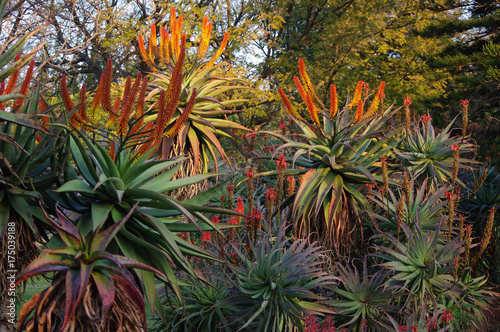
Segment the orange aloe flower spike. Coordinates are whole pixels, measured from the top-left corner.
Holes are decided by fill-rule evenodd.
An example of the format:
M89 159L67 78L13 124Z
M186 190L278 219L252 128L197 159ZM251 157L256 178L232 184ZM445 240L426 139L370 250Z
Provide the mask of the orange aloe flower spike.
M31 60L31 61L24 80L21 87L19 94L26 95L28 91L29 87L30 84L33 77L33 72L35 63L35 59ZM16 108L22 105L24 100L25 99L18 98L15 103L14 108Z
M67 89L66 79L66 75L64 74L61 79L61 81L60 90L63 101L65 107L67 112L71 111L74 107L74 106L73 102L72 102Z
M348 107L351 108L358 105L358 102L361 98L364 82L360 80L357 84L353 98L349 104Z
M179 56L180 48L179 44L181 40L181 34L182 28L183 16L179 16L176 21L176 25L175 50L175 55L178 59Z
M169 119L166 113L165 92L166 91L162 90L159 97L158 104L158 113L156 121L156 124L153 130L150 135L150 139L153 140L158 140L162 135L168 123Z
M364 118L370 117L374 115L377 111L380 104L382 97L383 99L384 94L383 92L385 87L385 83L383 80L380 84L376 94L367 112L364 116Z
M85 100L86 88L86 84L84 83L80 91L79 100L79 107L77 112L74 112L70 120L70 123L74 125L77 129L83 129L87 121L87 118L85 108Z
M292 116L297 119L302 119L301 117L292 105L281 88L280 89L279 87L278 92L287 112Z
M156 67L155 67L146 50L143 37L142 35L138 35L137 37L138 41L139 49L143 59L150 68L151 70L156 71Z
M139 73L136 78L135 82L127 95L123 94L123 100L124 100L120 114L118 120L117 133L122 136L128 131L129 127L128 123L132 112L132 106L134 105L139 86L142 80L142 75L143 74Z
M142 117L143 113L144 104L148 81L147 77L144 77L142 81L142 85L139 93L135 114L135 120L137 120L136 124L132 127L130 134L130 135L134 135L137 134L144 121L144 118Z
M338 111L338 104L336 86L332 84L331 86L330 84L330 111L329 118L332 119L334 118Z
M108 59L103 79L103 83L101 93L101 101L102 105L106 112L110 112L112 111L111 100L111 91L112 69L112 59Z
M184 63L185 55L185 48L186 36L187 35L183 34L181 44L181 51L175 67L171 77L171 80L168 87L166 91L166 102L170 102L172 98L173 91L176 86L179 86L179 92L180 90L180 86L182 83L182 71Z
M308 93L306 96L306 102L307 106L311 119L316 125L318 127L320 127L320 123L317 112L317 109L314 104L310 95Z
M215 62L219 59L227 45L229 36L229 34L227 31L224 35L223 39L219 48L212 58L210 60L206 66L206 68L209 68L213 66Z
M149 43L152 53L151 59L158 58L159 56L158 48L157 43L157 37L156 24L153 22L151 25L151 33Z
M197 60L201 60L205 55L207 51L209 44L212 27L212 22L208 22L208 16L206 15L205 14L202 25L202 30L196 58Z
M355 116L354 122L358 122L362 119L363 111L363 102L362 100L358 100L357 110Z
M79 109L78 113L80 116L83 122L85 123L88 121L86 109L86 87L87 87L85 83L83 83L80 91L79 100Z
M192 94L186 107L176 122L165 134L166 137L172 137L178 134L179 131L184 124L187 120L193 108L195 102L196 96L196 90L194 87Z
M313 87L310 79L306 71L305 64L302 58L299 58L299 74L303 82L304 82L305 88L307 92L318 105L322 104L318 97L317 96Z
M160 34L159 51L159 55L160 61L163 65L168 59L168 48L164 46L169 44L168 43L168 33L162 25L160 28Z
M296 87L302 99L306 104L307 102L307 97L306 99L307 94L298 77L296 76L294 76L293 79Z

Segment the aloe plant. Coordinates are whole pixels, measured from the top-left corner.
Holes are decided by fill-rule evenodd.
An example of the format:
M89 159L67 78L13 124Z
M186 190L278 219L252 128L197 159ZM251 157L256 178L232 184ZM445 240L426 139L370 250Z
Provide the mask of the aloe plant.
M166 292L162 292L160 296L162 301L164 314L166 320L157 319L151 330L152 331L189 331L193 330L202 331L232 331L230 327L230 317L239 312L239 308L228 300L232 294L225 281L218 281L215 277L210 279L210 284L202 283L196 281L191 285L181 287L182 296L184 304L179 301L177 297L171 295Z
M160 101L160 91L170 86L174 82L181 87L178 97L178 101L169 114L159 155L165 157L188 154L192 159L184 170L185 176L207 172L211 157L217 172L217 151L225 161L230 162L218 138L222 136L232 137L224 131L228 129L247 130L244 126L227 119L228 115L238 112L232 109L232 105L236 104L242 100L224 100L224 96L233 91L244 87L232 84L240 79L232 77L215 76L214 72L222 70L221 64L215 65L227 44L229 36L226 32L220 47L210 59L205 57L210 40L211 28L212 24L205 15L197 53L194 59L184 61L182 45L185 35L181 35L182 16L177 17L175 10L172 6L170 21L170 31L166 31L162 26L158 39L156 25L152 25L148 44L150 52L146 50L142 35L138 36L142 58L154 72L152 84L154 88L148 96L148 101L155 102ZM159 121L162 116L152 111L144 121ZM194 94L196 94L192 110L186 114L186 108ZM183 60L183 71L179 74L173 66Z
M322 263L318 259L320 253L319 248L315 243L308 245L307 240L297 240L292 243L284 238L284 227L280 227L277 238L272 239L266 234L260 246L253 248L253 260L239 252L239 257L243 262L241 266L231 265L230 267L236 275L235 295L229 298L228 302L236 305L240 310L233 318L233 322L242 329L247 328L260 331L282 331L302 326L301 319L306 312L318 313L333 312L329 309L317 302L323 299L312 291L315 287L329 285L332 281L332 277L328 276L325 270L318 266Z
M453 179L454 145L458 148L459 156L470 153L474 150L474 146L466 141L464 142L461 136L452 137L451 132L454 121L451 121L445 129L437 133L432 123L432 119L424 116L422 121L415 125L412 131L405 131L400 143L395 151L397 158L400 160L402 168L410 172L415 178L417 182L421 182L425 179L429 179L429 184L438 187L438 185L449 185L455 180L459 185L464 186L463 182L459 179ZM469 164L475 163L473 160L463 157L459 157L457 167L463 169L467 169Z
M337 299L329 300L327 303L334 308L338 314L345 317L343 323L338 326L340 327L346 326L355 331L361 330L363 325L366 330L389 330L391 315L396 313L402 308L394 304L397 297L394 286L387 286L388 276L388 272L380 268L374 273L369 273L367 256L364 257L362 272L361 274L355 266L353 270L350 265L336 264L336 270L339 276L334 278L339 281L339 286L330 288L340 297Z
M69 140L70 151L76 168L70 163L66 164L65 175L68 180L54 191L45 193L46 202L57 202L63 208L74 212L78 219L78 224L84 235L95 231L102 224L109 226L120 221L136 203L140 203L125 227L121 228L112 241L111 251L136 259L147 265L154 267L167 276L165 281L180 295L177 279L174 275L173 265L196 278L201 278L188 261L186 255L192 255L212 259L217 257L175 235L182 232L192 232L223 229L236 226L220 224L215 227L202 212L229 214L236 213L225 209L206 208L202 206L226 183L220 184L201 194L181 203L169 197L165 193L180 187L205 180L218 174L203 174L172 181L173 176L184 160L147 160L147 153L139 157L132 151L123 150L113 161L107 151L98 144L93 143L83 132L71 132ZM148 270L138 272L152 310L158 301L153 281L154 275Z
M103 223L99 224L96 230L85 235L61 212L57 209L57 221L47 217L47 221L57 232L57 236L64 244L56 248L44 250L42 255L27 266L16 278L17 283L34 276L54 272L51 286L33 297L23 305L19 318L18 330L35 331L116 331L120 330L135 331L146 331L146 321L144 299L132 273L127 269L132 268L142 269L166 277L159 271L128 257L108 253L106 249L112 240L134 212L136 206L133 206L124 218L110 227L103 230Z
M47 240L45 223L40 208L41 193L52 185L59 175L60 166L64 157L64 146L61 146L63 131L53 128L47 129L38 115L42 110L39 101L38 87L33 92L29 89L34 68L34 61L32 60L23 80L19 82L20 72L24 65L29 62L36 50L22 57L17 55L30 35L26 35L15 42L0 55L0 82L2 86L0 97L0 251L5 255L0 264L0 288L8 290L7 272L9 269L7 255L16 258L16 267L21 269L33 260L39 253L34 241L43 242ZM5 309L7 291L0 294L0 325L7 320ZM0 1L0 21L2 21L6 1ZM17 289L22 294L22 287Z
M279 91L288 115L293 119L302 132L298 141L274 132L265 132L280 138L286 142L276 150L275 155L282 150L289 149L293 151L293 158L287 158L288 163L300 168L296 170L287 170L285 174L303 174L300 186L294 196L292 207L295 233L300 236L311 236L334 251L336 255L341 256L353 251L357 244L357 236L363 237L361 225L363 215L371 210L369 202L360 192L361 186L367 184L383 184L388 185L389 179L383 175L381 162L398 143L395 137L401 128L391 129L387 124L394 112L391 108L382 111L382 115L376 113L376 105L369 108L370 117L363 115L363 103L359 96L362 92L357 90L353 99L358 105L356 113L351 117L349 105L337 112L337 104L332 101L330 109L321 111L322 105L313 100L314 92L311 87L306 90L295 77L296 84L301 95L308 108L313 126L313 130L288 100L283 91ZM304 68L301 68L301 76L306 87L311 84ZM380 88L372 105L380 102ZM324 120L321 126L319 115Z
M406 298L405 305L413 302L415 309L430 302L436 305L438 299L442 296L457 303L461 291L456 284L456 277L453 273L454 259L464 251L463 243L458 235L449 242L445 238L440 232L442 223L434 230L424 231L420 222L416 220L413 232L405 221L401 225L407 239L401 241L387 233L374 236L387 239L392 246L375 246L377 251L376 255L387 261L380 265L391 272L391 285L397 285L403 291L410 292Z

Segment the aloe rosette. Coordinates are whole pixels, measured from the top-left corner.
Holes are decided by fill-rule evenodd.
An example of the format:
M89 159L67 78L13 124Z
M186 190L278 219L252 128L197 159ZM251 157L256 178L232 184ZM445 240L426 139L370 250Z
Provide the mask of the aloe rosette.
M333 311L320 303L324 299L313 292L314 287L324 286L332 283L332 277L327 275L326 271L319 266L322 262L318 260L321 248L315 243L308 245L307 240L297 240L293 242L284 239L284 227L280 227L277 238L272 243L270 236L266 235L259 246L253 248L253 260L239 252L239 256L243 262L241 266L230 266L236 276L235 289L235 295L227 299L226 303L231 303L242 309L234 315L233 320L242 330L248 327L260 331L283 331L302 326L301 319L307 313L332 313Z
M132 273L127 269L132 268L142 269L166 278L160 271L127 257L109 253L106 249L114 237L132 215L135 205L122 220L108 228L102 229L103 224L98 225L96 230L84 236L78 228L61 212L57 209L57 221L47 217L47 221L57 232L57 236L64 244L56 248L43 250L43 254L31 263L17 276L16 283L41 274L54 273L51 286L40 293L36 294L22 306L19 318L19 330L34 331L117 331L121 330L134 331L146 331L146 320L144 299Z
M458 147L459 156L470 153L474 151L474 146L466 141L463 141L461 136L451 136L451 132L454 121L450 122L447 127L438 133L432 124L432 119L424 116L422 121L415 125L413 130L410 132L405 131L400 143L395 150L396 157L400 160L402 168L410 172L417 182L421 182L426 178L430 179L430 183L435 187L451 184L453 176L452 172L454 155L453 146ZM476 163L472 160L464 157L459 157L457 167L463 169L467 169L469 164ZM455 179L459 185L464 186L463 182L459 179Z
M387 271L379 268L376 272L370 273L368 266L367 256L364 257L361 274L355 266L354 268L348 265L337 264L338 277L334 278L339 281L339 285L335 287L330 287L339 297L327 302L342 318L343 322L338 327L346 326L354 330L361 329L362 324L366 324L365 328L376 331L381 330L390 330L389 326L392 315L396 313L402 308L396 304L395 287L387 287L388 275Z
M285 171L287 175L303 174L298 191L293 195L292 211L295 233L300 236L312 236L341 256L351 251L356 245L356 234L362 235L361 226L363 213L371 211L370 203L359 190L363 184L383 184L381 158L389 154L398 143L396 136L401 128L392 129L388 125L388 121L395 112L390 107L379 114L374 104L378 104L383 93L379 89L369 109L370 115L364 114L361 100L355 114L351 116L349 105L337 112L336 98L332 98L331 110L321 110L319 102L314 102L312 87L308 89L296 82L299 91L307 105L313 126L306 122L292 105L281 89L279 92L287 113L295 122L302 132L296 140L273 132L265 132L280 138L285 142L275 151L275 155L283 150L292 150L293 157L287 159L288 163L299 168ZM302 69L301 76L307 88L308 78ZM321 114L323 121L322 127L319 121ZM354 98L359 94L357 89Z
M84 133L70 133L69 145L74 164L67 162L65 170L66 182L54 191L45 193L45 198L52 206L57 202L61 207L74 213L78 218L78 224L84 235L95 231L102 224L109 226L120 221L137 202L137 208L126 224L112 240L111 251L136 259L144 264L154 267L168 277L164 280L180 295L177 281L174 271L178 267L197 279L203 277L192 268L187 259L188 255L212 259L217 259L214 255L177 236L180 232L197 232L222 229L226 227L237 227L223 224L214 225L203 213L234 214L234 211L203 207L210 199L225 183L220 184L182 203L164 194L178 188L209 179L217 173L203 174L176 180L171 179L184 160L148 160L146 154L139 157L133 152L124 150L113 161L105 149L98 144L93 143ZM137 271L152 309L157 300L153 273L147 270Z

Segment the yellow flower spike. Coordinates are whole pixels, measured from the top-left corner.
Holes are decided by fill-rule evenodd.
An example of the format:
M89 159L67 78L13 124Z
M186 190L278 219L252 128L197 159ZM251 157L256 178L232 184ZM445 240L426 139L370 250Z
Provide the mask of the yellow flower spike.
M174 45L173 43L174 49L174 53L176 58L180 57L179 56L180 50L181 34L181 30L182 26L183 16L179 16L177 20L176 19L175 32L175 36L173 33Z
M179 131L187 120L193 108L195 102L196 96L196 89L194 88L191 96L186 107L174 125L169 129L165 135L168 138L172 137L178 134Z
M121 97L117 97L115 100L112 113L111 111L110 114L110 115L105 125L106 130L107 129L111 129L115 123L116 121L119 108L120 107Z
M93 100L90 107L89 118L91 124L95 125L97 121L97 110L99 106L101 103L101 92L104 79L104 73L103 73L100 80Z
M302 58L299 58L299 71L300 77L304 83L305 88L307 92L307 94L311 95L313 101L319 105L323 105L317 96L313 87L310 79L306 71L305 64Z
M384 95L385 82L383 80L380 84L375 96L367 112L364 116L364 118L370 117L374 115L377 111L381 101Z
M292 116L297 119L302 119L301 117L292 105L286 96L281 88L280 89L279 87L278 92L282 100L285 107L285 111L286 111Z
M160 57L159 56L159 55L157 43L157 36L156 25L157 24L153 23L151 25L151 32L149 44L151 52L153 53L152 59Z
M314 104L310 95L308 93L306 96L306 102L307 106L311 119L316 125L318 127L320 127L321 126L319 120L317 112L317 109Z
M302 99L306 104L307 102L306 96L307 94L298 77L296 76L293 77L294 83Z
M225 32L223 39L219 48L217 51L206 66L206 68L209 68L213 66L215 62L219 59L227 45L229 36L229 32Z
M208 22L208 16L205 15L204 18L202 25L202 31L199 45L196 58L198 59L196 60L201 60L205 55L207 51L209 44L212 27L212 22Z
M358 105L358 102L361 98L364 82L360 80L357 84L354 94L353 98L349 104L348 107L351 108Z
M176 12L174 7L172 5L171 9L170 18L170 31L172 34L173 36L175 28L176 24Z
M154 64L148 54L145 48L144 40L142 35L138 35L137 37L138 41L139 49L143 59L150 68L151 70L156 71Z
M338 111L338 104L336 86L334 85L330 85L330 109L329 118L332 119L334 118Z
M357 109L355 116L354 122L358 122L362 119L363 113L363 102L362 100L358 100Z

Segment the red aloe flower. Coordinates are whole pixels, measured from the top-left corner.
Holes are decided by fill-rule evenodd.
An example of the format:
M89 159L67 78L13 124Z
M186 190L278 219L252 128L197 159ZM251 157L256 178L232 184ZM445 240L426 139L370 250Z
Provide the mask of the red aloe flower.
M454 320L452 310L450 309L445 309L443 313L440 318L441 318L441 321L447 323L453 320Z
M275 199L277 194L275 187L271 187L267 189L265 195L266 199L271 200L271 201Z
M287 162L285 158L284 154L281 154L278 158L277 162L276 160L276 164L278 168L279 169L286 169L287 167Z
M425 123L430 122L428 121L432 121L432 117L428 116L430 115L424 114L421 117L422 121Z
M460 148L457 144L453 144L451 147L452 150L456 152L458 152Z
M253 177L254 179L255 174L253 170L253 167L249 167L251 168L245 173L245 176L252 179Z
M411 100L409 95L407 95L405 99L404 97L404 106L407 106L412 104Z
M211 232L207 231L204 231L202 237L202 241L205 242L205 243L210 241L211 239Z

